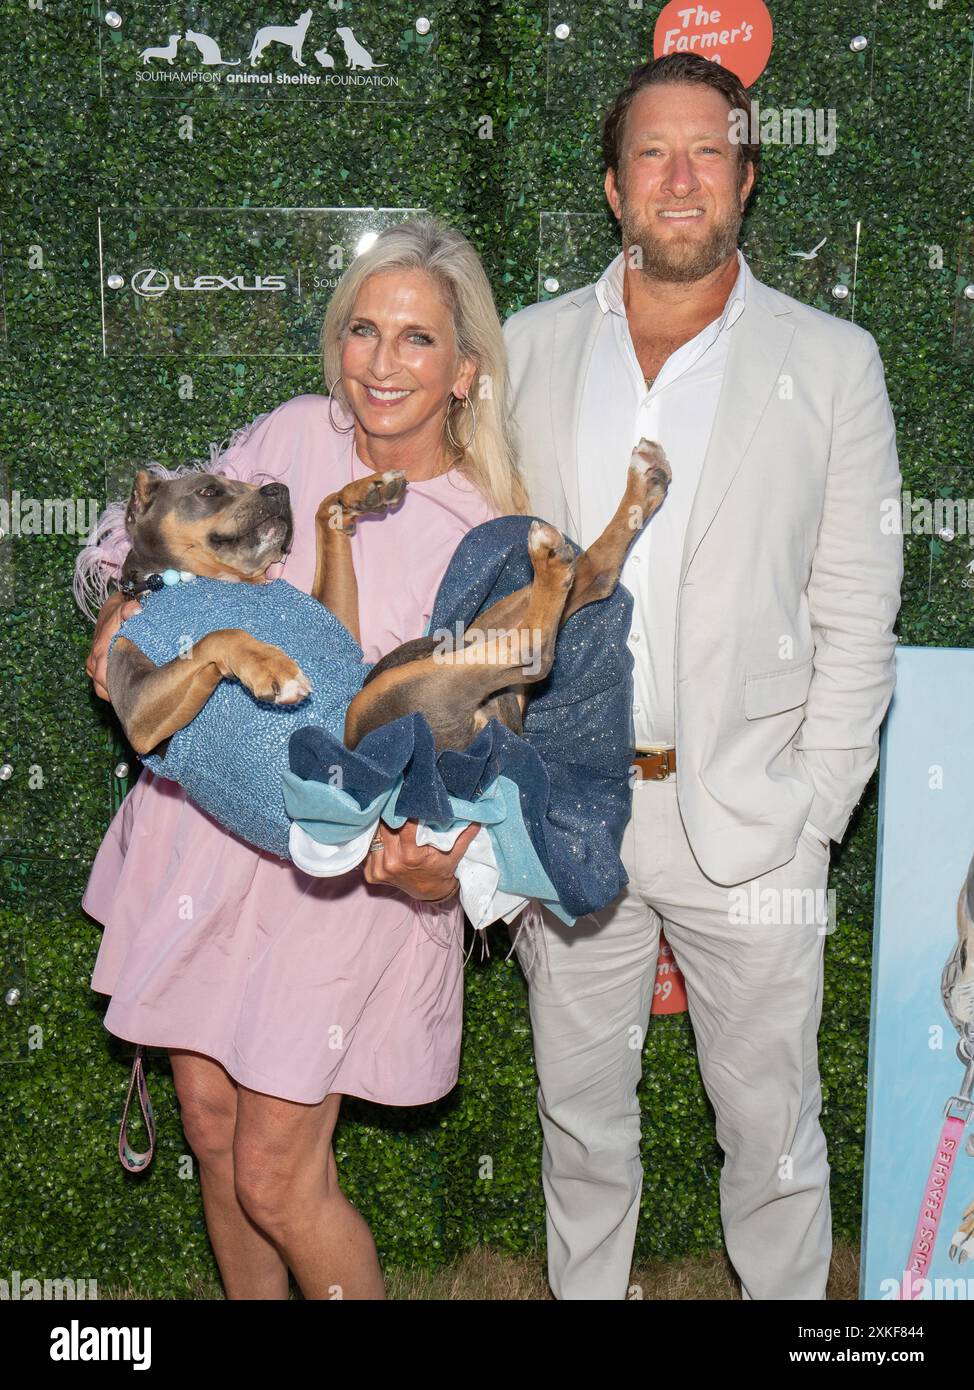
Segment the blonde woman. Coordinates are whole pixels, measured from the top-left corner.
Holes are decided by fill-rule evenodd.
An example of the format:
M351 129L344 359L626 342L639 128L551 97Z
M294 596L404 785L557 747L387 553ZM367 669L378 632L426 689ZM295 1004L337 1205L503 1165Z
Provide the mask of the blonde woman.
M383 1298L383 1282L371 1231L340 1190L331 1140L343 1093L394 1106L430 1103L450 1091L457 1079L462 1017L462 918L454 869L479 827L470 825L449 853L415 844L415 826L381 827L383 845L358 869L336 879L316 879L234 837L189 801L178 786L145 770L113 821L95 860L83 905L105 928L91 986L111 996L105 1026L124 1040L169 1049L186 1137L198 1160L207 1226L228 1298L286 1299L290 1268L306 1298ZM528 510L507 430L503 335L484 270L471 244L457 232L425 217L386 230L345 272L327 309L320 340L327 395L301 395L260 416L215 455L211 466L244 480L282 480L290 489L295 525L291 552L270 574L309 592L314 576L314 514L321 498L369 472L402 469L410 482L404 503L378 522L363 519L352 542L364 656L373 663L397 644L422 635L450 556L467 530L494 516ZM103 604L86 670L105 699L107 645L123 618L138 608L115 594ZM117 505L100 527L100 543L80 562L80 576L118 571L121 517Z

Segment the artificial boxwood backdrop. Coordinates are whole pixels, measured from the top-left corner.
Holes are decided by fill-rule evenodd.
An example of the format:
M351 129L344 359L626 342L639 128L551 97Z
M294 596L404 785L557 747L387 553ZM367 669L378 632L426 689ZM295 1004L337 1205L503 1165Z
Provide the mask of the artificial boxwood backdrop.
M596 277L619 248L600 184L599 115L632 66L650 56L659 4L487 0L414 6L350 0L321 3L315 43L344 23L361 36L396 35L381 53L402 84L302 90L142 82L140 73L167 71L165 60L141 60L138 47L190 28L221 36L224 56L245 59L244 32L297 19L299 5L272 10L238 0L118 5L118 25L97 5L5 0L0 80L2 110L0 475L7 500L117 497L141 462L206 458L209 444L294 394L322 390L313 340L327 296L290 305L288 325L216 319L216 305L173 327L158 306L106 287L112 253L172 255L185 245L212 251L206 268L227 273L221 247L239 246L240 208L280 210L257 236L261 248L315 258L290 209L426 209L464 230L482 253L501 315ZM0 1027L0 1277L76 1277L165 1297L214 1272L194 1166L188 1162L165 1053L152 1053L148 1073L160 1125L157 1158L146 1176L124 1175L114 1150L132 1050L102 1028L103 999L88 987L101 929L78 908L90 861L127 784L114 770L124 755L110 711L93 696L82 668L91 632L70 598L77 537L68 533L0 537L0 757L13 771L0 785L0 982L8 998ZM971 495L973 310L962 289L973 277L970 14L955 0L794 0L773 4L775 51L751 92L763 107L834 110L836 150L769 144L741 242L757 277L871 330L880 345L898 429L904 485L916 497ZM503 934L493 933L489 960L470 960L461 1083L442 1103L402 1112L349 1101L335 1142L345 1190L368 1217L385 1264L439 1264L479 1241L522 1252L544 1240L539 1130L524 983ZM836 1233L858 1238L864 1128L875 827L874 783L832 861L839 923L828 944L821 1057ZM636 1257L674 1257L719 1246L718 1152L686 1015L654 1020L646 1043L643 1087L645 1188ZM972 639L968 536L909 535L901 641L966 646ZM282 48L267 68L298 73ZM828 238L815 261L793 256Z

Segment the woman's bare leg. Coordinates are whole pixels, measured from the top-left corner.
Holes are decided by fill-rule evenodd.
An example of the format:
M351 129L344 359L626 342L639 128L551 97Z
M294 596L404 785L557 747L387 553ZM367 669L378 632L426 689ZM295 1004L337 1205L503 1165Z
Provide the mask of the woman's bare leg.
M228 1299L286 1300L289 1295L287 1265L271 1239L255 1225L237 1199L234 1176L233 1147L237 1116L238 1085L217 1061L201 1054L181 1049L169 1050L185 1135L199 1165L201 1188L208 1232Z
M237 1195L254 1222L276 1242L307 1299L385 1299L384 1285L373 1238L365 1220L341 1192L331 1141L342 1097L331 1093L315 1106L291 1102L238 1085L234 1161Z

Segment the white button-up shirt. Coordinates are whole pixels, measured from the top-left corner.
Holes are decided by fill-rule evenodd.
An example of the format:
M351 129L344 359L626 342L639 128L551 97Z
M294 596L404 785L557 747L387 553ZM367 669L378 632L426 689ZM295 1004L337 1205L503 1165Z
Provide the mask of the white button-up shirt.
M583 387L577 444L581 545L589 546L607 525L621 498L632 450L642 436L662 445L672 469L672 481L663 505L631 545L621 578L635 599L629 642L634 661L634 730L636 747L673 746L675 739L675 624L685 532L712 431L734 324L744 310L751 271L738 249L738 276L721 315L669 356L648 389L634 349L623 299L624 253L619 254L596 283L595 294L603 313ZM808 821L806 827L827 843L829 838Z
M580 544L589 546L607 525L622 495L632 450L641 437L661 443L672 469L672 481L665 502L633 543L622 572L622 581L635 597L629 644L634 658L634 729L637 748L674 745L675 653L675 621L684 536L714 422L732 328L744 307L750 271L738 250L739 274L721 316L669 356L648 389L632 343L623 297L624 253L619 254L596 284L595 293L603 314L583 388L577 450L580 509Z

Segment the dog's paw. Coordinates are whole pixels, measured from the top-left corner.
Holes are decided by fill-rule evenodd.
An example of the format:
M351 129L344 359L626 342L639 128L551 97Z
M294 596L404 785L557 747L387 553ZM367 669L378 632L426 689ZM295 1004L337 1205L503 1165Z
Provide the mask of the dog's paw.
M406 491L407 480L402 470L389 470L372 478L359 479L343 488L339 496L343 507L353 514L380 512L398 503Z
M281 648L254 640L252 645L239 646L232 655L231 664L233 673L255 698L265 702L286 705L298 703L309 695L312 688L309 680L299 666Z
M406 490L408 485L405 473L401 470L390 470L383 473L380 480L383 500L388 505L392 505L402 497Z
M957 1230L953 1233L948 1251L949 1258L962 1264L974 1259L974 1205L969 1209Z
M389 470L383 473L357 480L347 485L337 493L325 498L318 507L316 518L319 525L324 525L350 536L356 534L356 518L364 514L383 512L400 502L407 488L407 478L401 470Z
M287 704L298 703L309 695L311 691L311 683L302 671L298 667L296 676L286 680L274 697L274 704Z
M630 488L634 490L638 504L642 507L647 516L661 504L665 497L672 478L671 470L662 447L658 443L641 438L632 453L629 470Z
M528 550L535 573L539 578L547 576L566 585L570 584L574 576L576 560L575 553L558 529L548 523L535 520L531 525L528 536Z

